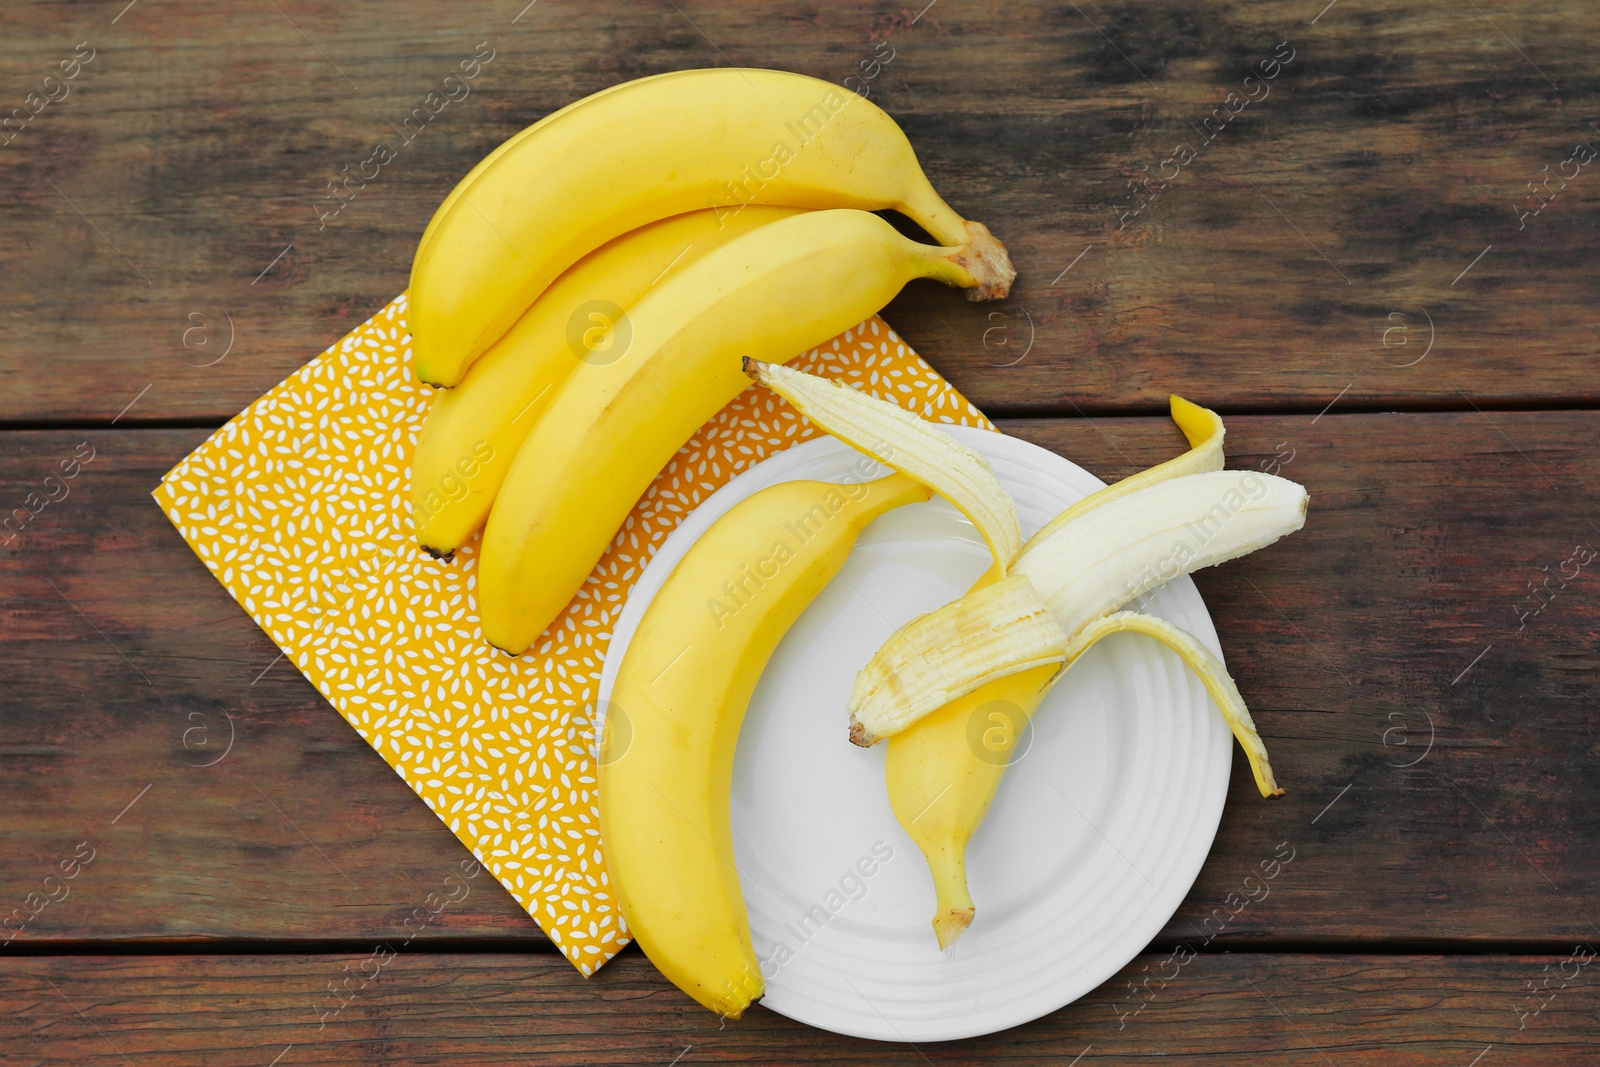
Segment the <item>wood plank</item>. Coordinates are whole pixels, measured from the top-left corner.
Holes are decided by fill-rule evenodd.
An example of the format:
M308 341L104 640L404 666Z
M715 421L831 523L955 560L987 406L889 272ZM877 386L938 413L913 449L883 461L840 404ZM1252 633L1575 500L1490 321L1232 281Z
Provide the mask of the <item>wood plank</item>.
M1600 609L1589 565L1519 630L1531 583L1560 568L1577 543L1600 548L1593 413L1339 415L1235 418L1228 421L1231 464L1253 469L1276 462L1313 493L1307 529L1248 560L1201 575L1201 588L1289 795L1271 803L1256 797L1240 758L1212 856L1163 939L1251 944L1561 941L1598 935L1586 889L1600 877L1592 783L1600 763L1600 712L1592 699ZM0 914L23 903L49 869L89 839L99 854L63 904L47 907L19 940L384 938L465 855L457 841L293 670L200 565L147 496L159 476L205 436L194 430L21 431L0 435L0 493L15 506L86 439L96 452L61 502L47 506L0 559L0 617L8 663L0 718ZM1108 478L1174 454L1182 439L1164 419L1008 422L1006 430L1062 452ZM484 885L419 936L501 938L538 946L534 925L496 888ZM1296 856L1261 896L1260 870L1283 845ZM230 715L238 738L225 759L207 769L225 740Z
M8 658L0 778L2 916L23 905L54 867L86 841L96 854L61 903L46 906L20 939L406 936L399 926L470 855L413 793L342 720L195 558L149 496L162 474L206 436L206 430L37 432L2 434L5 501L15 507L86 440L95 453L61 501L45 507L4 555L3 625ZM543 936L509 895L484 874L467 898L422 928L422 939L464 931L513 934L537 947Z
M1334 8L1315 18L1262 5L1114 0L1086 5L940 6L919 19L897 9L838 11L790 2L514 5L477 0L452 5L283 3L254 10L141 4L119 13L32 0L0 9L0 58L11 109L84 42L95 58L0 150L0 271L8 378L0 422L99 421L138 420L227 418L402 290L420 229L452 184L496 144L557 106L628 77L729 62L787 67L838 82L894 50L867 88L906 128L934 179L957 209L988 222L1011 246L1022 276L1008 304L974 306L920 283L890 307L890 321L981 407L1015 413L1158 412L1167 390L1209 391L1231 410L1319 410L1324 406L1451 406L1600 401L1589 310L1600 187L1582 168L1538 217L1518 219L1531 182L1559 172L1600 104L1595 76L1578 60L1600 42L1600 15L1581 0L1534 0L1499 18L1391 0ZM407 143L396 127L482 42L495 52L467 99L449 106ZM327 184L357 170L378 141L397 141L398 158L330 220ZM1266 87L1243 81L1287 39L1296 56ZM1223 124L1203 125L1230 92L1268 95ZM1123 224L1146 172L1156 173L1150 206ZM1176 145L1200 153L1174 176Z
M1479 1061L1536 1063L1556 1067L1591 1063L1598 998L1593 975L1564 955L1500 957L1202 955L1192 960L1135 1015L1130 1015L1128 985L1161 968L1164 956L1142 957L1089 996L1036 1022L989 1037L915 1046L862 1041L818 1031L758 1007L725 1026L665 982L638 951L629 951L587 981L556 955L398 954L362 986L359 976L369 956L61 957L16 961L0 979L0 1038L15 1062L40 1065L175 1061L205 1067L352 1063L516 1065L763 1063L768 1064L900 1064L1119 1065L1162 1057L1202 1067L1255 1063L1462 1067ZM336 1016L326 987L350 973L355 994ZM1549 979L1545 1008L1534 1016L1526 986ZM1562 989L1562 968L1579 976Z
M1600 711L1593 702L1600 609L1590 565L1534 600L1530 587L1574 557L1577 546L1600 551L1600 504L1593 475L1596 417L1591 413L1496 413L1228 419L1229 466L1277 472L1308 486L1311 502L1306 529L1246 560L1196 575L1241 691L1246 695L1289 797L1263 802L1239 757L1217 844L1192 893L1165 931L1172 937L1248 941L1297 935L1330 942L1369 938L1486 940L1535 934L1586 937L1600 932L1582 886L1592 884L1591 805L1582 800L1600 757ZM1156 448L1134 432L1135 420L1007 423L1003 429L1087 462L1099 476L1116 479L1181 448L1169 428ZM1263 891L1261 873L1282 845L1298 852L1294 865ZM1549 604L1523 624L1518 612Z

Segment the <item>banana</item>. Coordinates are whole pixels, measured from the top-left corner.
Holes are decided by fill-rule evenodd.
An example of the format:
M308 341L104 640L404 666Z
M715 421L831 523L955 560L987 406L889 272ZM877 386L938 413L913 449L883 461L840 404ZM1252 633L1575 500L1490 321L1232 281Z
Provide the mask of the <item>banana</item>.
M639 497L677 449L706 421L750 384L741 371L741 356L782 362L831 338L876 312L912 278L931 277L959 287L979 284L984 266L969 259L969 249L920 245L900 235L885 221L867 212L845 209L809 212L770 223L727 244L653 288L625 317L632 344L613 362L583 361L568 375L523 443L506 475L485 527L477 580L483 633L496 646L515 655L528 647L572 600Z
M559 384L619 312L624 312L655 285L716 248L762 225L797 213L799 209L753 206L731 218L719 219L713 211L696 211L655 222L613 240L577 262L537 299L516 324L473 364L458 388L438 393L422 427L412 461L411 500L418 542L433 555L447 558L481 527L517 450Z
M604 242L662 217L709 207L730 219L751 203L811 209L846 207L901 210L945 246L965 246L985 264L975 300L1005 296L1014 273L1002 245L980 224L963 220L938 196L924 175L904 134L887 114L863 98L817 79L780 71L724 68L675 72L617 86L546 118L482 162L443 203L420 243L411 274L408 316L417 375L426 383L453 387L469 367L567 267Z
M1262 796L1281 795L1264 746L1241 695L1219 658L1191 635L1164 620L1135 611L1114 610L1175 576L1258 548L1302 526L1306 493L1293 483L1259 474L1218 471L1184 475L1119 494L1115 485L1081 502L1075 517L1021 556L1008 582L1027 582L1037 599L1072 635L1057 654L1064 671L1097 641L1116 632L1138 632L1163 642L1196 672L1245 753ZM892 810L927 860L937 893L933 927L940 946L947 949L971 922L975 911L966 883L966 844L987 813L1014 744L1050 687L1062 676L1052 664L994 679L992 669L964 685L945 654L959 648L962 657L982 663L985 656L966 646L987 641L981 625L968 622L966 635L892 652L905 663L893 692L880 690L853 712L851 740L871 742L890 733L884 773ZM997 582L993 567L962 600L976 600ZM920 690L965 693L952 701L922 700ZM1206 505L1216 499L1231 508L1233 492L1241 505L1222 517ZM892 709L886 714L873 705L887 699ZM1192 537L1198 550L1178 552ZM931 675L923 664L942 664Z
M861 530L875 517L900 505L928 500L932 491L899 474L868 483L787 482L756 492L720 517L689 549L651 602L624 654L610 697L606 730L617 745L611 716L626 717L630 739L625 751L602 754L598 773L599 815L607 871L629 931L663 975L705 1007L735 1019L764 991L733 855L729 801L734 754L744 712L769 657L792 624L841 568Z
M1015 744L1050 687L1093 643L1115 632L1138 632L1167 644L1200 678L1249 759L1262 795L1281 795L1248 709L1221 661L1191 635L1159 618L1117 608L1183 573L1251 552L1304 525L1305 490L1280 478L1222 473L1224 428L1216 414L1173 395L1171 414L1191 445L1187 453L1092 494L1058 514L1011 559L986 532L994 563L965 596L900 628L859 674L850 701L852 743L867 745L888 736L885 772L891 808L928 863L937 894L933 927L941 949L953 944L976 914L964 870L967 843L987 812ZM917 478L923 462L906 460L907 451L963 459L935 440L943 432L905 412L883 413L862 433L869 412L862 398L788 369L755 376L787 397L798 398L808 419L851 442L876 437L869 451ZM944 472L923 480L954 502L975 484Z
M984 820L1020 736L1059 675L1058 665L1051 663L1001 677L951 701L886 741L885 778L890 805L902 828L922 852L932 875L936 898L933 928L940 948L948 949L971 923L976 911L967 886L966 850L971 837ZM1105 502L1168 479L1222 469L1225 429L1221 419L1214 413L1173 394L1169 399L1172 417L1191 447L1185 453L1098 490L1065 509L1025 543L1024 551L1063 528L1068 522ZM993 567L972 586L975 593L997 582L998 574Z

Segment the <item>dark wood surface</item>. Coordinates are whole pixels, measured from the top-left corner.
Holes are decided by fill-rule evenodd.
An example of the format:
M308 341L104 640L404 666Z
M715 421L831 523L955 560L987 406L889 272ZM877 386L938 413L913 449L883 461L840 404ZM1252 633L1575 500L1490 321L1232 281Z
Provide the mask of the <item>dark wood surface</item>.
M1230 954L1198 956L1135 1016L1118 999L1128 981L1165 957L1139 957L1116 979L1069 1010L988 1038L916 1046L859 1041L813 1030L755 1006L743 1020L719 1028L716 1018L686 1002L631 948L591 980L578 979L556 955L413 954L396 956L334 1016L322 1016L327 984L356 969L368 953L198 957L58 957L26 960L0 977L0 1042L30 1051L26 1064L182 1063L207 1067L307 1064L394 1063L572 1067L604 1065L733 1064L902 1065L996 1063L1018 1066L1152 1062L1234 1067L1241 1063L1465 1067L1475 1058L1562 1067L1592 1064L1594 1017L1600 1003L1592 978L1544 993L1544 1009L1532 1016L1523 985L1560 972L1566 955L1473 957Z
M24 902L50 868L89 842L95 859L0 955L0 1059L22 1063L493 1063L817 1062L1210 1063L1588 1063L1600 1032L1592 968L1532 1017L1533 993L1581 943L1600 945L1596 576L1586 566L1535 616L1529 588L1600 537L1595 315L1600 182L1588 166L1522 227L1512 205L1600 129L1594 10L1571 1L1451 8L1373 0L1261 5L1230 2L887 6L567 3L136 5L32 2L0 7L1 114L86 41L95 58L0 151L0 492L13 507L86 443L95 458L0 556L0 913ZM1237 761L1222 829L1196 886L1145 958L1084 1000L1004 1037L915 1049L835 1038L762 1011L721 1030L632 951L585 982L488 878L420 934L379 985L320 1030L309 1004L462 860L463 848L326 704L198 563L147 495L161 475L226 419L403 289L416 236L450 185L496 143L557 106L621 79L678 67L750 63L844 79L886 39L896 57L870 83L951 203L1007 240L1022 274L1011 301L972 306L933 286L911 288L885 313L897 330L1004 427L1112 479L1173 454L1180 437L1159 414L1172 390L1227 411L1232 466L1278 465L1313 494L1304 532L1198 580L1289 796L1261 802ZM319 229L318 198L482 40L496 50L470 98L442 112L358 198ZM1135 218L1127 181L1154 170L1284 40L1296 58ZM1131 1019L1126 981L1181 943L1201 953L1172 987ZM1265 899L1237 908L1242 879L1283 843L1297 856Z
M842 81L886 38L895 55L868 88L904 125L934 181L958 209L986 222L1010 245L1021 275L1013 298L1001 307L969 305L920 284L896 302L890 319L985 410L1040 413L1157 411L1168 390L1216 392L1227 410L1320 410L1340 393L1343 407L1594 404L1600 396L1588 310L1600 272L1590 253L1600 216L1600 182L1585 168L1539 216L1522 225L1513 209L1549 166L1554 174L1600 113L1593 10L1574 0L1534 0L1498 14L1384 0L1341 1L1313 24L1312 3L938 4L911 26L917 6L538 2L513 23L519 3L349 4L174 5L144 0L114 23L102 5L35 2L6 5L0 43L11 108L83 40L96 50L64 99L45 108L0 154L0 205L8 248L0 264L8 383L0 420L110 419L149 384L126 420L226 419L405 286L414 244L434 207L471 164L511 134L558 106L625 78L691 65L775 65ZM460 59L486 41L496 54L465 101L448 106L334 219L318 222L327 183L356 168ZM1262 100L1243 109L1146 210L1121 227L1130 178L1155 172L1284 40L1295 53Z

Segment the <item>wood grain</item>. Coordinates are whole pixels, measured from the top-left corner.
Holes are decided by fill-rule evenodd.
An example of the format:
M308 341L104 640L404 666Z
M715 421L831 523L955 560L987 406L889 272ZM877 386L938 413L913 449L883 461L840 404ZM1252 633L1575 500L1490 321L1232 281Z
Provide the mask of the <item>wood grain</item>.
M669 69L735 63L788 67L838 83L893 49L866 88L904 125L934 180L957 209L986 222L1009 243L1022 276L1005 305L970 305L931 285L916 285L890 307L890 321L986 410L1016 414L1158 413L1167 391L1210 392L1226 411L1318 411L1337 397L1342 408L1595 405L1592 316L1600 183L1582 168L1536 218L1518 219L1530 182L1559 171L1600 106L1590 55L1600 41L1600 17L1579 0L1535 0L1502 13L1383 0L1334 6L1125 0L1078 5L942 3L923 14L889 5L837 9L813 3L459 3L448 6L290 1L243 10L205 5L72 5L33 0L0 9L0 113L17 106L83 41L95 56L52 102L0 147L0 283L6 378L0 423L13 424L228 418L404 288L416 237L448 188L494 145L558 106L621 80ZM495 53L469 95L405 142L399 125L482 41ZM1296 57L1238 117L1204 123L1244 78L1286 40ZM400 156L333 218L322 198L381 141L396 141ZM1185 141L1199 153L1132 219L1129 180L1157 172Z
M1023 1027L975 1040L911 1046L857 1040L815 1030L758 1007L725 1026L661 979L640 953L630 950L587 981L556 955L398 955L358 992L338 1014L324 1019L329 985L359 971L368 954L143 958L67 957L21 961L0 977L0 1041L17 1064L181 1063L201 1067L352 1063L513 1065L822 1064L839 1065L1000 1063L1022 1067L1178 1062L1206 1067L1252 1063L1464 1067L1490 1047L1493 1059L1558 1067L1591 1063L1597 996L1594 975L1585 969L1564 990L1552 979L1543 1011L1524 1020L1525 984L1558 975L1568 956L1428 957L1206 955L1196 958L1136 1015L1129 1016L1127 985L1163 959L1146 956L1082 1000Z
M1600 1022L1592 968L1529 1015L1576 943L1600 941L1591 888L1600 878L1600 711L1594 700L1600 609L1589 552L1600 548L1600 383L1593 371L1600 177L1565 161L1600 137L1600 13L1577 0L1443 6L1391 0L1253 4L1240 0L839 6L788 2L473 0L441 5L281 0L259 6L26 0L0 7L0 509L20 535L0 528L0 923L0 1058L9 1063L938 1064L1374 1064L1437 1067L1591 1063ZM659 70L738 64L781 67L864 88L903 125L940 192L1007 242L1021 274L1009 301L980 305L917 282L887 308L889 322L1005 429L1115 479L1182 448L1163 411L1174 390L1228 413L1230 466L1282 471L1313 493L1305 531L1197 579L1289 796L1260 801L1239 758L1207 866L1149 952L1079 1003L1001 1036L923 1047L855 1042L761 1010L721 1029L632 950L584 981L487 873L421 929L402 925L467 857L460 843L345 724L199 564L148 497L160 476L210 432L405 288L416 239L445 192L494 145L574 98ZM471 92L410 136L397 128L462 60L493 50ZM381 940L400 955L325 1027L313 1006ZM398 156L335 215L327 193L382 141ZM1196 956L1140 1010L1134 986L1190 950ZM1262 88L1262 60L1294 54ZM90 53L61 92L61 63Z
M1600 875L1594 796L1600 753L1593 689L1600 602L1589 565L1519 630L1518 603L1579 544L1600 547L1599 467L1591 412L1241 417L1228 420L1231 465L1255 470L1276 462L1313 494L1307 529L1258 554L1199 576L1221 639L1290 795L1272 803L1256 797L1239 758L1211 860L1162 939L1215 944L1550 944L1597 935L1587 889ZM117 430L6 433L0 491L16 504L85 439L98 451L61 503L48 505L0 560L0 602L8 655L0 789L0 915L21 904L51 866L87 839L100 851L64 903L48 907L13 948L98 939L363 939L386 936L465 855L463 848L294 670L199 564L147 495L162 473L203 438L204 430ZM1112 479L1175 454L1182 439L1165 419L1010 421L1005 430L1049 447ZM485 886L418 936L541 942L533 924L493 885ZM1296 855L1263 899L1240 905L1281 844ZM238 740L214 767L225 740L231 715Z

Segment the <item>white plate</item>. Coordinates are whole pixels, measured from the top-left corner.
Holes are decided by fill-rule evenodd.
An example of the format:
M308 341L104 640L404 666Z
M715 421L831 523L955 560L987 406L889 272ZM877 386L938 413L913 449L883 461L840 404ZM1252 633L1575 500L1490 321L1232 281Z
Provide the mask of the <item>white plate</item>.
M925 861L890 812L883 780L884 745L862 750L847 742L845 704L853 676L898 625L961 595L989 562L974 528L948 504L937 500L892 511L866 528L840 574L804 613L773 655L749 707L737 749L732 792L732 828L755 948L764 965L767 1009L824 1029L868 1039L923 1042L970 1037L1022 1024L1067 1004L1103 983L1147 945L1182 902L1206 858L1220 819L1232 761L1231 735L1198 681L1162 645L1135 635L1117 635L1095 646L1048 696L967 853L976 921L948 955L938 950L930 924L935 899ZM711 496L671 534L642 574L619 617L598 687L601 709L644 610L688 547L724 512L762 487L794 479L843 480L860 455L832 438L819 438L767 459ZM1104 484L1079 466L1023 440L976 429L945 427L985 456L1017 503L1025 537L1071 502ZM1144 608L1188 630L1220 656L1215 631L1193 582L1182 577L1146 600Z

